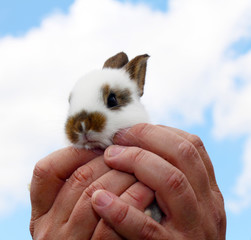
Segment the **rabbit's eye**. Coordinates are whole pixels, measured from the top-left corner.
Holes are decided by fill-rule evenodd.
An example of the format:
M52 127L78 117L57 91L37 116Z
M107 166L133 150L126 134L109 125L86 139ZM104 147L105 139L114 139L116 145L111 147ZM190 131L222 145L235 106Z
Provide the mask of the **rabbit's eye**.
M116 107L118 104L116 97L116 95L114 93L110 93L107 99L107 107L109 108Z

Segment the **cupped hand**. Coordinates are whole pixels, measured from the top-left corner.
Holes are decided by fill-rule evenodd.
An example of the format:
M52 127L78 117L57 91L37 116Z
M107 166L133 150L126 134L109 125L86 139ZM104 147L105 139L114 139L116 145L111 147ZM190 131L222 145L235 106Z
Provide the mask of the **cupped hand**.
M32 214L30 224L30 231L33 239L44 239L48 240L55 239L100 239L104 236L108 239L121 239L119 235L102 220L94 211L91 204L91 199L92 195L96 190L101 189L107 190L120 197L121 201L125 202L142 211L152 200L154 196L153 192L143 184L136 181L135 177L130 174L111 169L104 163L103 156L98 156L93 152L85 150L79 150L72 147L69 147L53 153L37 163L34 170L30 190L32 209Z
M134 174L139 181L155 191L155 196L157 200L158 204L165 215L160 224L155 221L140 211L124 202L114 194L108 191L96 191L93 195L92 200L92 204L96 212L119 234L128 239L196 239L200 240L207 239L225 239L226 224L226 220L223 197L217 185L212 164L203 144L199 137L174 128L144 124L140 124L128 129L124 130L117 134L113 142L119 145L110 146L105 152L104 156L106 164L115 169Z

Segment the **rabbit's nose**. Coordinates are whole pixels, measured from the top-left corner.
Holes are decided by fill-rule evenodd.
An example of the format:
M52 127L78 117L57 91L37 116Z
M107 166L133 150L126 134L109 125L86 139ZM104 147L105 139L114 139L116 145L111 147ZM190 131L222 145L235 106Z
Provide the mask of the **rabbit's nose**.
M87 131L86 130L85 122L81 122L80 125L81 123L82 130L81 128L82 132L83 132Z
M86 133L83 132L81 135L80 139L82 139L80 140L84 142L84 143L88 142L88 139Z

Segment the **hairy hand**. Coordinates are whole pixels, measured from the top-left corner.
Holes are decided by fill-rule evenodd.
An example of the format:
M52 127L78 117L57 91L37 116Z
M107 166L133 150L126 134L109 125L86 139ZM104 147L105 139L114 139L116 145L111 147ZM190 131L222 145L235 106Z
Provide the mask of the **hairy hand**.
M143 184L136 181L135 177L130 174L111 169L104 163L103 156L98 156L94 153L86 150L79 150L72 147L69 147L53 153L37 163L35 167L31 184L31 195L32 213L30 225L30 231L33 239L44 239L48 240L61 239L100 239L105 236L108 239L121 239L119 235L111 228L104 223L92 208L91 201L92 194L99 189L107 190L120 197L121 201L125 202L142 211L152 200L154 196L153 192Z
M155 191L155 196L159 205L165 216L160 224L155 221L140 211L124 202L119 198L110 192L101 190L94 193L92 199L92 203L95 210L118 234L128 239L167 239L171 240L178 239L225 239L226 224L226 220L223 197L217 185L212 164L208 155L200 138L180 130L168 127L145 124L140 124L129 129L123 130L116 136L114 140L117 145L109 147L105 152L104 156L106 164L115 169L134 174L138 180Z

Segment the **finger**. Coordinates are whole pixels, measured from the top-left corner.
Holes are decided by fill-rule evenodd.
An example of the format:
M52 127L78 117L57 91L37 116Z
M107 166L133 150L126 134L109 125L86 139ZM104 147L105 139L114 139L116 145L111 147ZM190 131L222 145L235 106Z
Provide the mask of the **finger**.
M98 224L93 235L91 239L94 240L106 239L113 240L119 240L123 239L113 228L102 219L101 219Z
M141 182L137 182L134 184L125 191L120 197L120 199L121 199L128 204L140 210L140 211L144 211L146 207L148 207L150 204L154 199L154 192L148 187L142 183Z
M154 199L154 195L153 191L146 186L140 182L137 182L134 184L125 191L120 197L123 201L129 205L134 207L140 210L140 211L144 211L146 207L148 207L153 200ZM108 225L106 223L103 219L101 219L98 224L92 237L94 239L121 239L121 237Z
M80 167L76 170L74 172L70 177L65 183L59 192L51 209L53 216L55 216L55 221L60 223L68 221L69 218L74 207L85 189L93 182L106 173L111 170L104 162L103 156L100 156Z
M204 165L198 152L194 146L189 141L173 132L167 129L149 124L138 124L131 128L120 132L116 136L114 141L120 145L135 146L142 148L155 153L168 161L183 172L186 176L194 189L198 193L208 194L210 193L208 176Z
M192 143L199 153L204 164L208 173L208 175L210 183L211 186L214 187L216 186L218 190L218 188L215 176L213 165L207 152L203 143L201 139L196 135L191 134L179 129L161 125L157 125L159 126L167 129L174 132L180 136L186 139L190 142Z
M136 182L136 178L133 175L115 170L111 170L99 178L86 188L76 204L68 220L67 225L69 229L74 229L76 233L86 234L81 239L89 239L91 236L99 220L99 218L96 214L92 208L91 201L92 194L99 189L104 189L112 192L117 195L121 194L129 187ZM74 234L73 239L80 239L80 236ZM83 233L83 229L88 229L88 233L87 231ZM88 221L85 220L88 219Z
M92 201L92 205L95 210L99 215L101 217L112 226L115 231L127 239L169 239L171 234L166 231L162 226L142 212L131 206L127 204L118 197L111 193L106 191L98 190L93 194Z
M113 168L134 174L138 180L156 191L156 197L161 209L167 216L171 215L178 222L183 223L183 225L192 224L197 221L198 207L197 199L193 189L186 177L183 173L171 164L163 159L159 156L151 152L135 147L130 147L110 146L104 154L105 162ZM109 155L112 151L118 153L118 154L114 156ZM118 148L123 150L119 152Z
M35 166L31 183L30 193L32 208L32 219L36 219L48 211L51 207L60 189L73 172L79 167L92 159L97 156L94 152L89 151L82 149L81 150L71 147L66 147L68 148L61 149L51 154L38 162Z

